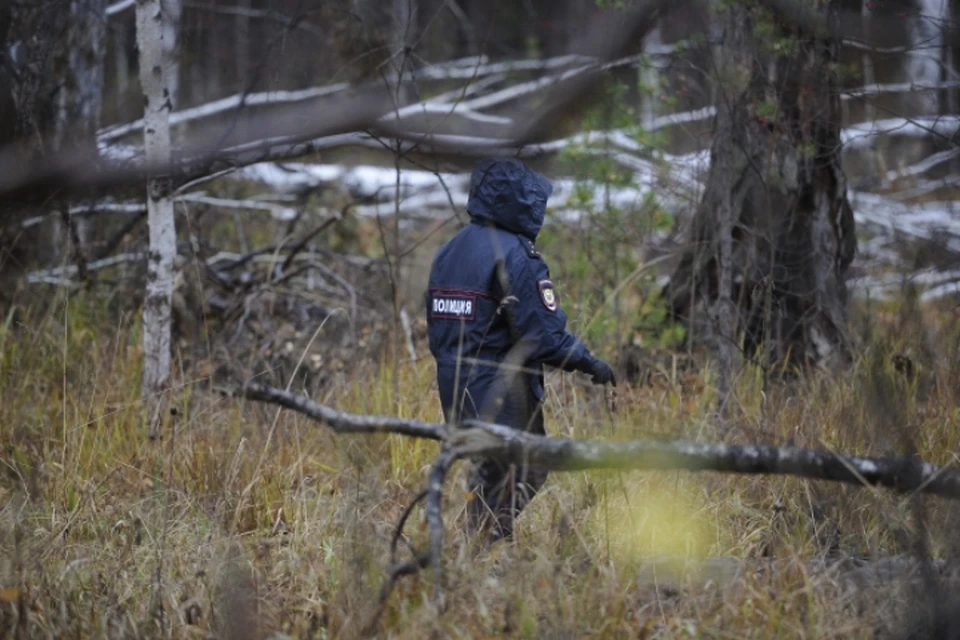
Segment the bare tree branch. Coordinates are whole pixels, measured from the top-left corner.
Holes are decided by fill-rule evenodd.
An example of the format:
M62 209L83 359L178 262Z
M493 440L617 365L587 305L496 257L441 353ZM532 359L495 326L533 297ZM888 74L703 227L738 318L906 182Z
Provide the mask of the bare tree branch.
M350 86L345 83L292 91L274 91L244 95L236 94L197 106L170 113L170 126L188 123L207 118L224 114L242 107L285 105L295 104L317 99L347 90ZM113 141L135 132L142 132L144 124L143 118L129 123L107 127L99 132L98 139L102 142Z
M513 145L519 146L545 138L548 132L554 130L558 121L586 97L590 95L602 76L603 67L596 67L576 75L564 82L555 82L534 106L527 104L518 106L509 115L516 123L507 136ZM578 53L592 56L602 63L622 57L624 50L632 43L641 40L654 25L658 16L669 4L666 0L645 0L629 10L608 12L592 22L579 42L574 44L574 50Z
M329 426L339 433L389 433L443 441L459 457L480 457L519 461L557 471L604 469L713 471L726 473L783 475L840 482L862 486L882 486L898 492L922 492L960 500L960 471L944 467L897 458L876 458L842 455L826 451L789 447L730 445L711 443L644 441L589 441L533 435L501 425L472 421L450 430L443 424L427 423L385 416L362 416L344 413L317 403L305 397L268 386L251 383L230 393L255 400L283 406Z
M438 457L434 463L429 478L427 492L427 519L429 528L430 548L430 561L434 569L434 599L438 606L440 602L442 583L441 562L443 539L442 504L443 485L447 474L454 463L461 457L456 449L445 449Z
M431 469L427 486L404 512L391 545L391 557L395 559L396 542L402 534L402 527L414 505L426 497L429 534L429 553L420 553L411 548L414 557L409 561L392 565L381 591L377 609L368 626L375 626L397 580L432 565L434 572L434 602L442 607L441 561L443 540L442 504L444 480L452 467L459 459L480 457L525 463L554 471L602 469L711 471L742 474L771 474L840 482L860 486L882 486L905 494L927 493L960 500L960 471L904 458L869 458L801 448L656 441L592 441L540 436L501 425L469 420L456 427L386 416L368 416L345 413L317 403L306 397L265 385L248 383L240 387L218 389L223 393L288 408L328 426L340 434L394 434L442 441L443 445Z
M108 17L119 14L126 10L135 6L137 0L123 0L107 5L106 14Z
M356 433L361 434L390 433L439 441L445 439L446 427L441 424L434 424L383 416L362 416L341 412L317 403L306 397L272 387L251 383L236 392L244 398L278 405L305 415L326 425L338 433Z
M79 270L77 265L69 265L31 273L27 275L27 282L34 284L43 283L70 286L75 284L70 278L78 275ZM126 253L89 262L85 267L87 272L93 272L126 263L143 261L147 257L145 253Z
M65 153L53 158L24 158L21 150L14 145L0 150L0 195L19 196L38 190L42 199L45 190L58 189L62 192L85 187L100 187L139 183L149 175L164 175L189 180L230 167L268 159L276 145L299 145L284 151L305 153L311 150L309 143L323 137L371 129L384 137L408 140L407 126L383 121L391 113L393 105L389 90L372 83L291 104L279 105L269 113L247 113L240 126L226 139L218 122L200 124L191 133L189 141L169 163L98 161L89 152ZM589 90L599 79L605 63L617 59L632 40L643 36L653 23L656 15L667 4L666 0L648 0L638 8L623 12L612 12L591 24L578 48L598 62L593 68L577 75L565 82L554 82L547 94L519 102L506 117L513 123L497 149L516 147L543 136L574 102L589 95ZM444 132L457 150L462 150L467 141L455 137L474 130L476 123L468 120L449 123ZM230 109L238 106L237 97L224 100L216 109ZM136 130L126 125L108 135ZM430 141L428 136L420 135L415 144ZM254 139L239 131L256 132Z
M252 140L245 140L239 133L226 140L217 121L197 126L188 143L168 162L100 159L89 151L64 152L54 157L25 158L21 149L15 143L0 150L0 195L15 197L25 196L33 191L55 189L62 193L75 189L139 184L150 175L165 175L182 180L195 178L233 166L257 161L265 146L261 141L252 149L245 148ZM311 101L306 104L286 105L265 114L247 114L243 121L246 130L258 132L257 139L270 141L283 140L287 144L301 143L322 137L362 130L376 122L390 107L389 96L378 86L365 86ZM224 147L242 145L237 152L224 151Z

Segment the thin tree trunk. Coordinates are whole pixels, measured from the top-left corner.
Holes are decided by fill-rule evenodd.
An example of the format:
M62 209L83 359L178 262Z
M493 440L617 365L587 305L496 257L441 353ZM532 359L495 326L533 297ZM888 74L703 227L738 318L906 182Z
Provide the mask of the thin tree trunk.
M954 4L947 3L944 12L944 20L941 26L942 32L941 39L942 43L941 52L942 61L941 70L941 80L945 82L953 81L956 77L957 73L955 61L957 52L957 44L952 27L956 24ZM960 90L952 88L945 90L941 113L956 114L958 110Z
M160 423L166 403L164 389L169 379L171 366L171 307L174 279L174 262L176 254L176 237L171 180L163 175L149 178L147 185L149 240L149 259L143 322L143 345L144 357L142 391L147 409L148 433L152 440L160 435ZM147 163L168 163L171 156L169 117L170 108L168 76L170 65L166 55L169 50L164 44L164 37L169 31L164 23L165 16L160 0L139 0L136 8L140 77L144 98L144 144Z
M721 324L740 327L737 336L714 336L737 347L742 336L744 356L753 357L762 343L766 351L760 362L767 366L777 362L793 366L840 364L847 361L845 273L855 253L854 220L846 194L846 181L840 165L840 103L836 77L827 68L837 59L838 44L825 42L797 32L776 32L776 43L769 33L773 28L752 2L740 0L726 5L723 51L718 62L718 105L708 181L693 222L690 242L664 291L675 319L688 321L730 295L732 319L719 306ZM834 7L826 7L829 20L835 20Z
M238 8L242 10L238 12L236 22L236 50L237 72L237 87L243 87L248 80L247 76L250 70L250 39L249 35L250 19L247 13L251 8L251 0L239 0Z
M869 86L875 83L873 63L873 53L865 51L861 57L863 84ZM864 104L863 121L871 121L875 119L875 107L873 101L865 99ZM872 13L866 1L861 8L861 21L869 25Z
M179 54L177 48L179 26L182 12L182 5L181 0L162 0L162 9L164 13L162 20L162 32L163 54L168 65L166 78L168 94L172 109L177 109L181 107L179 100Z
M59 150L72 150L86 145L96 155L96 135L101 119L104 82L104 70L106 39L106 0L71 0L69 4L70 15L66 35L66 48L61 52L62 72L58 74L63 80L58 96L57 113L55 124L54 147ZM77 259L81 266L89 252L90 232L90 221L84 218L73 220L65 218L64 223L68 228L59 228L59 234L64 240L61 246L66 245L66 238L76 244ZM59 220L54 222L57 227L61 227Z
M908 24L910 43L905 62L908 82L914 82L920 84L934 85L940 80L942 69L937 56L943 44L943 25L949 17L947 6L948 0L917 0L918 15L910 18ZM907 101L907 115L912 116L939 116L940 91L927 91L903 96Z
M732 201L732 184L727 196L717 210L719 240L718 245L718 294L713 307L712 345L718 365L717 407L720 418L724 420L728 417L729 403L729 396L737 368L737 351L736 347L737 327L736 307L733 297L733 275L734 271L733 230L734 211Z
M48 151L52 141L47 138L55 118L55 105L50 104L50 96L55 95L50 86L51 77L58 75L55 68L58 46L65 37L66 17L69 12L68 0L43 0L37 2L14 4L12 11L12 22L8 36L9 44L18 43L23 61L15 87L14 96L18 116L17 131L22 143Z
M30 2L4 3L2 15L5 45L0 62L0 76L9 80L7 91L0 92L0 107L9 117L0 118L0 136L15 139L24 159L57 158L60 151L68 153L87 152L96 158L95 133L98 125L102 98L105 18L105 0L34 0ZM30 262L47 263L64 258L71 237L76 238L84 231L57 218L43 232L26 237L15 237L3 247L5 254L27 258ZM6 210L17 209L19 215L30 215L30 206L37 205L48 209L52 206L66 207L61 195L50 189L39 189L23 201L6 203ZM16 50L16 56L7 56L9 46Z
M718 366L717 407L719 416L724 419L728 416L728 401L736 366L737 323L735 302L733 298L734 250L733 244L735 175L731 172L719 171L711 176L720 197L713 203L717 234L716 259L717 295L711 310L712 320L710 331L712 347ZM730 24L733 12L729 12L726 31L729 37L719 49L719 65L722 70L735 70L749 65L749 59L745 58L745 46L736 41L742 36L737 25ZM719 86L718 91L718 115L715 136L732 139L735 116L727 86ZM733 145L718 149L714 159L720 167L736 161Z
M0 64L0 146L5 146L13 142L16 137L16 124L17 120L16 105L14 98L14 77L11 73L10 63ZM10 5L0 5L0 54L5 56L10 47L8 37L13 19L13 13Z
M63 85L59 93L58 108L56 123L56 145L59 149L68 139L79 140L84 144L92 140L99 126L104 82L104 59L106 43L106 27L105 0L71 0L70 5L70 25L67 30L67 38L65 55L66 65Z
M648 64L641 64L639 68L639 80L642 87L640 93L640 125L644 128L649 128L659 114L659 108L660 92L658 84L660 74L665 73L664 65L660 63L661 57L656 55L657 47L662 44L661 30L659 24L649 32L644 40L644 52L651 51L655 54L650 56Z
M410 66L410 48L415 40L416 10L416 0L393 0L393 17L394 21L392 70L391 89L396 108L401 108L411 102L411 91L404 86L404 74ZM398 140L394 156L396 176L396 195L393 222L393 258L391 262L391 287L393 307L393 390L396 407L400 404L399 386L401 345L404 335L402 328L400 280L402 276L401 263L400 233L401 177L401 148Z
M389 66L392 71L391 76L392 91L395 97L398 107L406 106L411 100L409 89L404 87L402 81L404 73L410 69L410 54L408 50L412 45L415 39L416 15L416 0L393 0L393 32L392 53L393 57Z

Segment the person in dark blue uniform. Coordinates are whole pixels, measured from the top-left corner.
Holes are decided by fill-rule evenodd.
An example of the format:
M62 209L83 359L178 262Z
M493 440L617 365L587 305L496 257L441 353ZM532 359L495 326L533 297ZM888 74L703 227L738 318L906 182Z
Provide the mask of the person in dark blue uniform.
M471 222L439 249L434 258L425 297L430 350L436 361L439 395L446 422L479 419L545 435L542 407L544 399L544 365L590 375L594 384L616 383L612 368L566 329L567 317L561 308L547 265L533 245L544 222L546 203L553 189L549 180L512 157L479 161L472 174L467 208ZM475 531L489 526L492 539L512 536L514 519L545 483L547 471L483 460L472 469L468 481L475 498L468 503L469 524Z

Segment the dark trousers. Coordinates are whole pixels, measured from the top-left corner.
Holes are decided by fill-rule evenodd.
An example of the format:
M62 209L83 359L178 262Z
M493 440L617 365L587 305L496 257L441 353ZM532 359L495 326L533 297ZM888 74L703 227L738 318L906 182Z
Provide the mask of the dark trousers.
M546 435L541 401L533 389L542 387L542 375L534 377L522 374L516 377L497 374L493 379L478 380L474 378L455 385L456 371L450 367L439 367L438 382L445 420L450 423L468 419L478 419L528 431L540 435ZM473 496L467 506L468 527L476 532L489 529L493 540L512 536L515 519L540 490L546 481L548 471L525 464L508 464L492 459L476 459L468 475L468 487ZM455 393L456 388L464 389Z
M492 539L510 538L513 533L514 521L540 490L545 483L548 474L547 470L524 464L505 463L492 459L482 459L475 462L468 475L468 486L473 498L467 504L468 525L473 531L481 531L489 528ZM545 435L544 419L541 406L535 402L526 430L539 435Z

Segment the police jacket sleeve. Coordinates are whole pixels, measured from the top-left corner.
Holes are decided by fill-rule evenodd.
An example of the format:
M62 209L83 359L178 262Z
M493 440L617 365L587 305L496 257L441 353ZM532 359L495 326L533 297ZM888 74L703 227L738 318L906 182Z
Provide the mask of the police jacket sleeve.
M506 306L508 320L515 341L525 343L533 352L527 357L528 361L537 361L568 371L578 371L590 372L595 358L581 341L566 329L567 317L559 305L546 263L539 257L531 257L522 252L515 252L505 258L503 278L507 280L506 290L516 299Z

